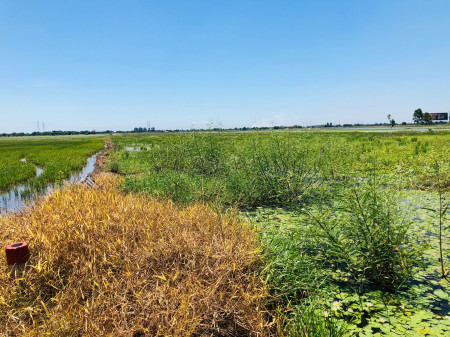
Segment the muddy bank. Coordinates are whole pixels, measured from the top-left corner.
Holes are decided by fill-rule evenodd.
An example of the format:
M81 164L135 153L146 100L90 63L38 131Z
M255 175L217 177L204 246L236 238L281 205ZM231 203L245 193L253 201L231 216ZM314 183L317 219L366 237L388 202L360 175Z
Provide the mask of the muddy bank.
M108 161L107 157L112 150L114 149L114 145L110 139L106 139L104 148L98 155L95 163L95 167L93 172L93 176L99 173L106 165Z

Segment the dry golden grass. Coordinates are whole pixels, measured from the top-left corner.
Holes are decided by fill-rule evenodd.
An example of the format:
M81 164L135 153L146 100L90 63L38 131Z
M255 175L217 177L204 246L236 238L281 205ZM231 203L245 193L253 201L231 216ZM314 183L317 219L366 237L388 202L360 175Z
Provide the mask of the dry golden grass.
M103 189L97 190L74 186L55 192L22 213L7 217L0 217L0 242L3 247L12 242L27 241L31 250L30 268L23 279L12 280L7 273L4 252L0 258L4 271L0 276L0 334L8 336L204 336L270 336L271 332L265 319L264 304L268 296L267 290L255 274L260 256L254 233L245 224L239 223L234 216L219 216L205 205L197 205L181 208L168 201L149 200L137 195L125 195L115 189L114 178L102 174L97 180Z

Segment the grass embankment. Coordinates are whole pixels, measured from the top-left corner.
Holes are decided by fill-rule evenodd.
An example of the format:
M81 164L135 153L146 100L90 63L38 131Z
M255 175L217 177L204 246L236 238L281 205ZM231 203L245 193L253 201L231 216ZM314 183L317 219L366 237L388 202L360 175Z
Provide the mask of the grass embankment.
M86 165L86 158L101 150L104 144L104 139L100 138L91 138L80 137L76 138L68 137L24 137L17 139L0 138L0 191L4 191L13 186L23 182L29 182L31 188L37 189L44 188L50 183L60 182L69 177L72 172L80 170ZM35 165L45 170L42 175L35 179L36 175ZM20 160L26 158L26 163Z
M97 178L102 190L74 186L56 191L23 212L9 217L0 217L0 246L22 240L28 242L31 248L30 269L22 279L11 280L6 273L0 274L0 334L10 335L89 336L111 335L118 336L270 336L264 308L268 294L267 290L256 274L260 256L255 234L246 223L239 222L233 215L220 215L202 204L182 208L169 201L149 200L141 196L122 193L116 189L110 177ZM6 265L4 254L0 258L0 263Z

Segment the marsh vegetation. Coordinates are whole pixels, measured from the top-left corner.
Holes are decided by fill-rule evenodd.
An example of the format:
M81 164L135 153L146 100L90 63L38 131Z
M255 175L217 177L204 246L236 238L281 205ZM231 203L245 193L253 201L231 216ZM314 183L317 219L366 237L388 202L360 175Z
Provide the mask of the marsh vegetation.
M414 133L304 132L279 131L275 132L209 132L180 134L120 135L112 137L115 148L109 155L107 169L115 175L97 175L101 190L73 186L58 190L21 213L0 217L2 246L13 241L27 240L33 248L28 274L12 282L5 273L1 279L1 325L5 334L95 335L220 336L377 336L383 334L394 336L434 335L445 336L450 330L449 284L444 275L450 264L448 210L450 171L450 135L447 131Z
M127 136L113 138L117 147L110 164L114 171L124 176L122 191L135 192L160 198L168 198L182 204L205 202L218 209L239 208L241 217L253 222L258 231L264 254L264 265L259 273L270 286L274 298L272 306L282 308L284 323L281 333L294 336L358 334L368 336L384 333L395 335L430 333L445 335L450 329L449 284L439 271L441 263L448 264L450 259L448 240L448 212L443 210L448 203L450 172L450 135L446 131L438 133L369 133L273 132L251 133L210 133L175 135ZM442 257L438 254L440 245L444 247ZM443 234L439 237L439 228L445 228ZM129 151L130 146L141 151Z

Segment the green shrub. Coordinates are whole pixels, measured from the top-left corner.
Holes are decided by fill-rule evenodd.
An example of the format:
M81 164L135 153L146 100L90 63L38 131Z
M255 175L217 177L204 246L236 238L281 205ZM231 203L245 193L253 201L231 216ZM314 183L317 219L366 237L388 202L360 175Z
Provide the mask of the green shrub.
M410 275L413 266L419 262L421 253L414 241L410 239L410 232L412 221L408 220L406 211L400 208L392 196L377 186L374 178L369 181L350 188L337 197L337 201L332 206L309 212L309 217L312 224L312 230L315 235L311 235L311 239L318 258L326 266L331 266L349 273L350 280L357 284L363 284L367 283L380 285L387 289L392 289L401 283L404 279Z

